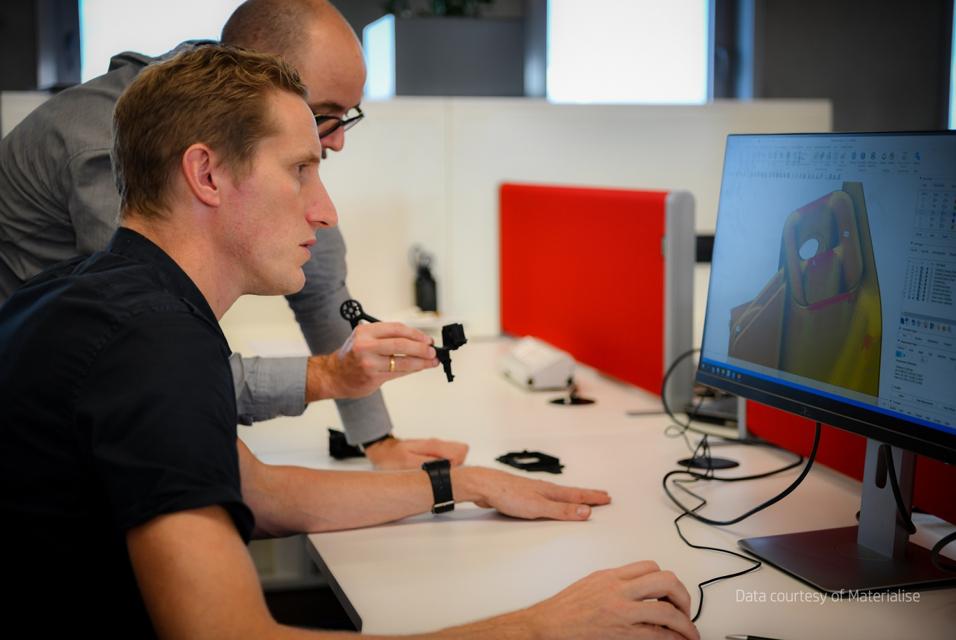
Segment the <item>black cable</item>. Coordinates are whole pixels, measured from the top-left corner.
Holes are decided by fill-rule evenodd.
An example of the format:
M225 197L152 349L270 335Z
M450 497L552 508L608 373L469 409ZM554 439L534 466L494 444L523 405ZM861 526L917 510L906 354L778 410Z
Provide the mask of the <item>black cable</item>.
M910 535L915 534L917 530L912 520L909 512L904 503L896 474L895 465L890 445L884 443L879 446L879 455L883 456L886 462L887 470L893 495L895 500L898 515L904 527Z
M750 573L760 567L762 563L750 557L725 549L692 544L684 535L679 524L679 520L689 516L703 523L720 526L734 524L780 501L795 490L810 471L817 453L821 432L821 424L817 421L812 449L806 466L797 479L781 493L737 518L727 521L712 520L699 515L697 511L707 504L705 499L682 486L677 487L702 502L690 510L673 496L668 489L667 480L674 475L681 474L692 476L689 480L674 479L675 486L702 480L714 480L724 482L746 481L769 477L794 468L802 463L804 458L798 455L798 460L781 468L760 474L727 478L716 477L711 467L703 474L691 471L689 466L665 474L662 483L665 493L683 512L673 521L680 539L691 548L714 551L735 556L753 563L751 567L739 572L717 576L697 584L700 596L697 612L691 621L695 623L701 614L703 603L703 587L716 582ZM693 420L703 401L703 397L698 398L697 404L687 415L687 422L681 422L668 404L666 393L668 383L673 373L682 361L701 350L695 347L679 355L668 368L662 380L661 397L664 410L673 422L664 431L666 437L682 437L692 454L690 459L698 459L698 451L703 450L705 459L710 460L709 434L692 426ZM880 454L885 456L892 491L900 520L910 535L916 533L916 527L903 501L890 446L883 443ZM941 555L942 549L956 539L956 531L939 540L931 551L931 562L939 571L956 572L956 563L944 561ZM717 435L728 444L737 444L765 446L787 453L792 453L782 447L759 438L733 439ZM686 433L689 431L702 435L702 439L696 448L692 447Z
M670 365L663 376L661 388L661 398L663 407L666 413L677 426L685 430L697 431L691 427L691 420L690 416L685 424L679 421L668 403L666 391L668 383L677 366L687 358L700 351L700 348L692 348L679 355ZM699 401L698 407L701 405Z
M736 557L744 560L751 564L747 569L729 574L724 574L702 581L697 584L699 595L698 606L691 622L696 622L701 615L704 597L704 587L723 580L741 576L756 570L763 565L760 561L731 550L703 545L698 545L690 542L684 534L680 526L680 520L687 516L689 512L683 512L674 519L674 525L681 540L690 547L696 549L713 551ZM689 490L683 485L698 482L701 478L694 477L687 480L674 480L681 490L698 499L701 502L690 511L695 513L707 503L706 499ZM692 458L697 458L700 451L704 457L709 455L709 446L706 435L692 452ZM707 470L708 479L713 478L713 468Z
M749 567L740 571L713 577L698 583L699 599L697 609L691 621L696 622L701 615L704 598L704 587L723 580L741 576L754 571L762 566L762 562L753 558L731 550L692 543L686 538L681 529L679 522L689 514L685 512L677 516L673 521L679 537L688 546L695 549L713 551L736 557L751 563ZM701 500L700 504L693 508L694 513L708 503L705 499L682 486L681 489ZM681 484L698 481L697 477L689 480L674 480Z
M952 532L939 540L934 546L931 551L931 561L934 567L941 571L952 572L956 572L956 563L948 561L944 561L941 555L942 549L950 543L956 540L956 532Z
M689 431L704 436L709 435L732 442L740 442L747 443L747 440L735 438L714 434L693 427L693 422L704 400L704 396L699 396L695 405L687 414L687 421L682 423L668 404L666 391L672 375L681 362L696 353L700 352L700 348L692 348L677 356L665 372L661 386L661 398L664 411L674 424L668 426L665 430L665 435L670 438L684 436ZM751 439L750 443L771 446L782 451L787 451L773 444L757 439ZM674 429L679 429L675 433Z
M771 476L789 469L794 468L795 464L770 472L748 476L726 478L701 474L685 469L671 471L664 475L662 483L665 492L674 504L691 517L706 524L725 526L735 524L775 504L793 492L804 479L812 467L818 450L821 432L821 424L817 421L812 449L807 459L807 464L796 479L781 493L737 517L729 520L714 520L695 513L680 502L668 489L667 480L677 474L688 475L695 478L713 480L724 482L732 482L750 480Z
M664 435L669 438L673 438L682 437L688 449L693 454L695 449L687 436L688 431L701 434L706 438L707 433L694 429L689 426L702 404L704 397L699 397L696 404L688 414L688 421L687 425L678 424L673 415L671 416L673 423L664 428ZM666 408L666 399L663 402Z
M735 482L746 481L769 477L797 467L804 461L801 455L797 461L771 471L747 476L719 477L715 475L711 467L703 474L692 471L688 468L668 472L663 478L662 485L666 494L682 511L673 522L681 540L691 548L714 551L740 558L752 564L748 568L734 573L720 575L698 583L699 599L697 610L691 621L696 622L702 612L704 597L704 587L717 582L747 574L763 566L760 561L732 550L693 544L685 537L678 522L686 516L707 524L716 525L727 525L734 524L778 502L795 490L807 475L812 467L817 453L822 429L821 424L817 421L812 448L805 467L798 477L782 492L736 518L728 520L715 520L696 513L708 502L702 497L682 485L701 480L713 480L723 482ZM700 504L690 509L672 494L667 485L668 479L677 474L689 476L688 480L680 479L673 480L676 486L681 490L699 500ZM694 459L702 449L709 457L709 445L706 434L692 454Z
M714 480L724 482L736 482L762 479L796 468L804 462L804 457L797 454L797 460L780 468L762 473L731 477L717 477L709 465L704 473L691 471L690 466L669 472L663 478L662 485L667 496L682 510L673 521L680 539L691 548L718 552L745 560L750 566L738 572L716 576L698 583L699 599L697 610L691 621L696 622L701 615L704 597L704 587L717 582L747 574L763 566L760 561L732 550L694 544L687 539L680 527L680 519L690 517L704 523L714 525L725 525L734 524L778 502L794 491L804 479L811 469L817 453L822 429L819 421L816 425L813 445L806 466L795 481L781 493L735 519L727 521L712 520L701 515L697 512L707 504L707 500L682 485L703 480ZM662 381L661 397L665 412L673 422L664 432L669 437L682 436L690 449L690 443L685 432L689 431L703 435L697 447L692 450L691 459L697 459L701 450L703 459L711 460L709 434L692 426L693 420L704 398L699 398L697 405L690 411L686 423L679 420L667 402L667 385L673 373L682 361L701 350L696 348L682 353L669 366ZM674 484L680 489L700 501L694 508L689 508L679 501L668 488L668 480L675 475L686 475L689 479L675 479ZM727 444L739 444L753 446L764 446L792 454L784 448L758 438L734 439L716 435Z

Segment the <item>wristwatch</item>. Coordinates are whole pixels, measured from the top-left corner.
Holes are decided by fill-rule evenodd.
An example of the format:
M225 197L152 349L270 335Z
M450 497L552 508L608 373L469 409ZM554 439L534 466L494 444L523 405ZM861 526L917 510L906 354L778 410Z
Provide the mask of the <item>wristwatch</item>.
M431 510L433 514L437 514L452 511L456 505L453 496L450 472L450 462L446 459L438 459L426 462L422 465L422 469L428 473L431 482L434 502Z

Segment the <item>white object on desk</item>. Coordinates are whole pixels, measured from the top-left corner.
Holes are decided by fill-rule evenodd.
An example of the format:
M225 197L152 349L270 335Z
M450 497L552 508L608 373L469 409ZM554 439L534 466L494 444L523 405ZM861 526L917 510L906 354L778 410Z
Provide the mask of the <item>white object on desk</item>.
M516 346L501 359L499 365L502 372L509 380L522 387L532 390L564 389L572 383L574 371L574 360L569 354L533 337L525 337L518 342Z

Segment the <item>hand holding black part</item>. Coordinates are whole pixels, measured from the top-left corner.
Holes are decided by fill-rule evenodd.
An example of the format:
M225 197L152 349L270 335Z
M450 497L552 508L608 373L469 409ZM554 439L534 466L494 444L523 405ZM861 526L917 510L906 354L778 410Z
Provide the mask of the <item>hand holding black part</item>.
M365 314L361 304L357 300L349 299L342 303L340 307L340 313L344 319L350 322L352 329L355 329L361 320L372 323L381 321L367 314Z
M456 350L468 342L462 325L457 322L442 326L442 337L443 347L435 346L436 356L442 364L448 382L452 382L454 378L451 367L450 351ZM349 321L353 330L357 327L360 321L364 320L371 323L381 322L379 320L365 313L361 305L357 300L349 299L342 303L340 307L340 313L345 320Z

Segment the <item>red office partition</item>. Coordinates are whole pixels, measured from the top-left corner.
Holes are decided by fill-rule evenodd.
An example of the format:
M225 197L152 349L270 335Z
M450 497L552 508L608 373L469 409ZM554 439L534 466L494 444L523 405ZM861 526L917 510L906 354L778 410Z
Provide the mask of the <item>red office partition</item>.
M665 290L665 261L662 250L667 192L503 184L500 189L500 303L502 332L514 336L534 335L572 354L575 359L610 375L659 394L664 368Z

